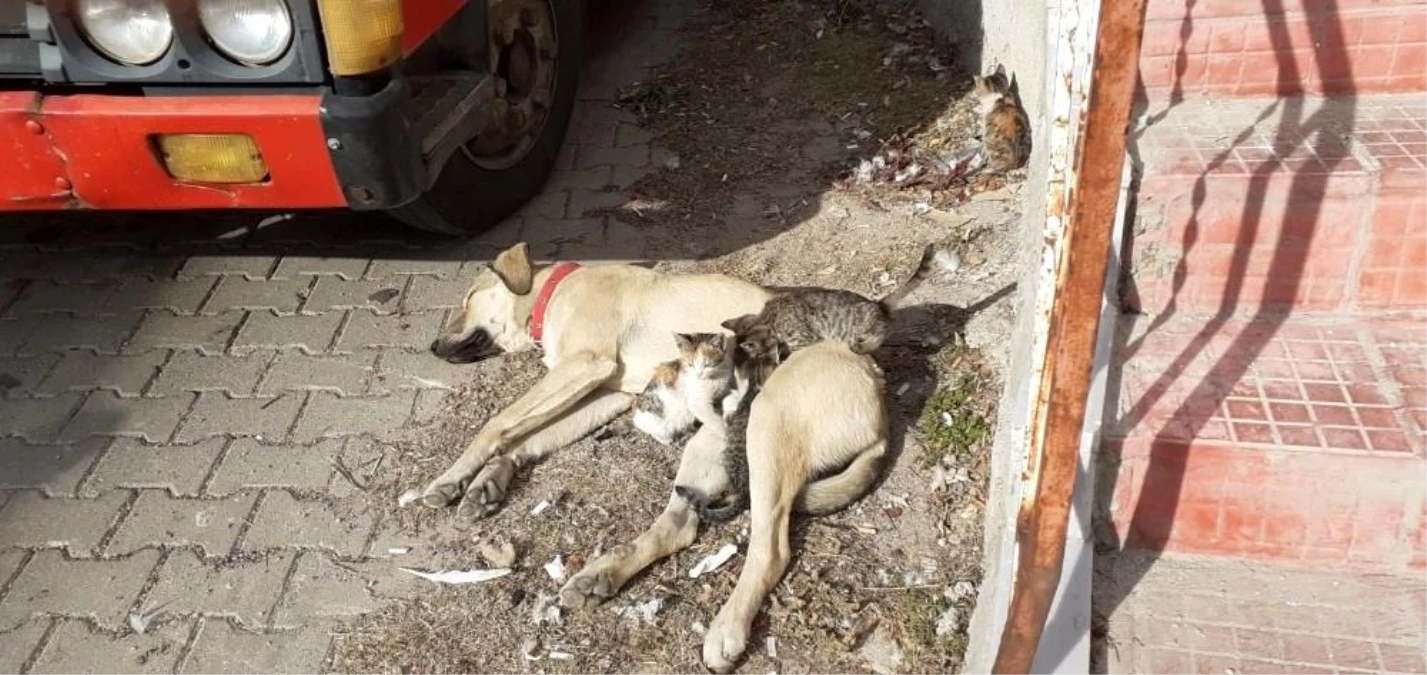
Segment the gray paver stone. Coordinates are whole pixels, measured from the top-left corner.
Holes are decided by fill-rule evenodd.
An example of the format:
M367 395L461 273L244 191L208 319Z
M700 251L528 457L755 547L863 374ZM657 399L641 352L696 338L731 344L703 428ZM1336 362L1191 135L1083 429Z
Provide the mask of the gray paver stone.
M323 501L300 501L285 491L277 490L268 492L243 543L244 549L257 551L287 547L320 548L330 550L342 557L355 557L361 554L373 525L373 516L369 513L360 513L349 507L330 505Z
M468 364L453 364L438 358L427 352L412 352L396 349L388 349L383 351L371 389L376 393L398 389L454 389L474 376L477 371Z
M333 619L354 617L376 610L379 606L379 601L368 592L368 580L349 566L339 566L329 559L326 553L310 551L302 553L277 612L276 626L299 626L313 623L314 619Z
M0 587L3 587L14 575L18 570L27 555L28 551L16 548L0 549ZM0 499L0 510L4 505L4 501Z
M274 349L299 348L310 354L326 353L343 319L343 313L335 312L319 315L278 316L266 311L258 311L251 314L240 331L233 345L233 353L244 353L256 349Z
M581 145L578 153L579 165L583 168L601 165L628 166L638 167L648 165L650 157L650 147L646 142L622 147L610 147Z
M414 310L455 307L459 305L471 283L472 279L462 275L447 279L431 277L418 277L413 279L405 301L407 306Z
M155 605L166 603L165 612L178 615L204 614L232 617L246 627L256 628L269 623L271 609L277 601L293 559L293 553L270 556L259 560L230 563L206 563L189 551L174 551L160 570L157 583L148 596L149 602Z
M27 622L13 630L0 631L0 672L9 673L18 673L23 665L28 661L47 629L48 620L38 619Z
M207 354L219 354L224 351L243 317L241 311L213 316L177 316L165 310L155 310L147 316L125 348L126 353L142 353L149 350L162 348L175 349L180 348L200 350Z
M72 391L109 390L125 397L139 396L158 371L168 354L162 351L152 351L137 355L104 355L81 350L66 352L60 362L37 389L37 393L50 396Z
M119 285L115 281L79 284L58 284L40 281L30 284L21 295L7 310L11 314L62 312L83 316L96 316Z
M331 642L330 627L320 625L279 632L255 633L236 628L225 621L208 619L204 621L182 671L186 673L238 674L247 673L321 673Z
M39 489L50 495L72 495L94 461L109 443L108 439L97 438L70 445L32 445L19 439L9 438L0 438L0 489L30 488Z
M282 442L286 437L302 405L305 394L289 393L270 398L232 398L221 392L203 392L176 435L177 443L191 443L214 435L251 436L270 442Z
M47 443L55 440L75 409L79 407L83 394L71 393L50 398L36 399L18 399L0 400L0 436L18 436L36 443Z
M106 552L110 555L120 555L148 546L198 546L207 557L223 557L231 552L244 522L257 498L257 493L240 493L222 500L174 498L163 490L143 490L128 515L120 525Z
M72 349L89 349L106 354L118 354L133 333L143 317L142 313L133 312L108 316L94 317L79 317L63 314L45 315L34 330L27 337L23 346L18 349L19 354L36 354L56 352Z
M344 395L357 395L365 392L377 354L370 350L350 355L309 355L297 350L285 350L278 354L258 390L260 395L271 396L285 391L326 389L335 390Z
M368 279L397 279L404 283L406 276L419 275L452 276L459 271L464 258L453 251L432 251L440 256L420 259L415 256L404 258L382 258L374 259L366 275Z
M172 673L191 631L192 621L180 621L151 625L142 635L129 630L117 635L95 631L84 621L68 620L59 622L30 673Z
M0 398L26 397L36 392L36 388L60 359L60 355L52 354L24 357L0 357Z
M376 280L349 281L334 277L325 277L318 280L302 309L303 314L322 314L334 310L363 309L382 314L397 312L406 283L405 277Z
M193 445L147 445L134 438L120 438L114 440L102 458L84 489L87 494L115 488L149 488L166 489L179 496L196 496L204 480L227 441L223 438L212 438Z
M26 491L13 496L0 512L0 541L7 545L35 548L44 547L65 547L74 557L90 557L115 520L121 507L128 498L128 492L118 491L104 493L93 499L61 497L49 498L36 491Z
M182 350L175 353L149 392L150 396L168 396L187 391L225 391L234 396L240 397L252 395L273 357L272 353L256 352L244 356L206 355L194 351Z
M354 310L337 344L337 351L350 353L361 349L388 346L406 347L416 350L426 350L439 331L444 314L439 311L429 311L411 314L377 315L367 310Z
M275 279L284 279L299 276L336 276L352 280L361 278L370 262L367 258L355 257L324 257L302 256L285 256L279 263L276 271L271 277Z
M333 471L332 460L340 449L342 441L335 439L325 440L311 446L287 445L264 445L252 439L235 439L221 465L216 468L207 490L212 495L229 494L242 489L279 487L308 491L325 491Z
M17 577L0 605L0 630L9 630L36 614L47 613L92 618L102 628L117 630L126 625L127 614L159 559L159 551L146 549L124 559L86 560L66 559L59 550L39 550Z
M152 443L166 442L171 438L180 421L193 402L193 394L183 394L161 398L122 398L110 391L98 391L90 394L81 408L64 428L61 438L70 441L82 440L91 436L140 436Z
M249 255L202 255L189 258L179 272L180 276L187 277L214 275L239 275L251 279L261 279L266 277L276 261L273 256Z
M402 390L382 397L359 397L343 398L329 392L314 392L294 432L294 440L301 443L325 437L365 434L384 437L390 434L405 424L413 409L416 390Z
M629 195L622 191L613 191L577 189L571 191L566 213L564 214L566 218L580 218L590 215L599 210L621 206L629 202Z
M239 310L267 310L280 315L289 315L295 313L310 285L310 281L304 278L285 280L268 280L254 281L231 275L223 278L214 292L202 308L202 314L217 314Z
M21 353L28 338L38 327L44 317L37 315L26 315L18 318L0 318L0 354L9 355Z
M211 278L188 280L165 278L155 279L129 278L124 280L117 290L109 297L105 307L105 313L121 313L142 309L165 310L175 314L192 315L196 313L216 281Z

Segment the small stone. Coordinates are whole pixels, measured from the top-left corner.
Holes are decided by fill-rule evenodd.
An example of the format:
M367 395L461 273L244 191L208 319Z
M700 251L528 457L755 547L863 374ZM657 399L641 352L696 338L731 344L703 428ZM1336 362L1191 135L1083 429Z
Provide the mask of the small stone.
M480 545L478 552L493 568L507 568L512 566L516 559L516 551L513 544L509 542L488 542Z

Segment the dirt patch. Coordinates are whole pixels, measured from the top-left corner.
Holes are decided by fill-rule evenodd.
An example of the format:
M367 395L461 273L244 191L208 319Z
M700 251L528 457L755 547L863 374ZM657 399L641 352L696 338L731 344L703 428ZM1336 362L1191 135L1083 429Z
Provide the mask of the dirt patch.
M722 271L768 285L818 285L880 296L910 272L925 244L938 241L960 252L962 269L941 274L911 296L912 307L897 312L895 334L878 358L887 376L894 456L878 489L841 514L795 523L793 563L755 623L743 672L953 671L959 669L980 568L989 441L1012 322L1010 307L1018 245L1019 198L1015 187L986 191L953 206L922 190L884 184L847 186L841 179L894 142L921 149L958 147L974 132L967 74L958 71L917 15L901 3L804 3L759 0L713 6L691 20L680 59L649 82L631 86L619 105L637 111L654 135L663 169L635 183L632 202L609 213L619 226L639 228L666 272ZM426 426L401 441L390 469L366 494L386 515L374 550L407 550L392 563L433 569L481 567L480 544L509 540L517 551L512 575L472 587L417 586L420 597L398 600L340 632L332 668L364 672L701 672L701 632L733 589L748 517L702 531L695 545L653 566L604 606L585 613L564 613L550 604L560 585L543 568L558 556L571 575L596 554L641 533L664 507L678 453L618 423L557 453L519 479L504 510L467 528L457 527L451 510L394 509L396 495L439 474L491 414L523 391L544 371L532 354L479 365ZM727 543L740 543L740 555L710 575L690 580L688 569Z

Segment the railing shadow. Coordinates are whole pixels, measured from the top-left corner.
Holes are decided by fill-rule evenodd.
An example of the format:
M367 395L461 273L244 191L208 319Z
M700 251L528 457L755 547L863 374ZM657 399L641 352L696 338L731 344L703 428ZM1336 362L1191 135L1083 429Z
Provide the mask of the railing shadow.
M1235 157L1235 150L1257 132L1261 123L1277 113L1278 120L1271 136L1273 152L1280 158L1310 150L1323 165L1294 167L1276 159L1251 164L1223 296L1217 309L1118 421L1121 429L1139 426L1171 389L1179 388L1188 366L1232 323L1242 322L1251 327L1236 331L1179 407L1153 433L1143 485L1140 497L1124 531L1117 531L1109 513L1119 473L1118 457L1102 457L1097 489L1097 567L1112 565L1117 555L1133 548L1146 551L1147 563L1131 570L1113 569L1119 576L1095 589L1096 623L1102 625L1164 552L1185 481L1185 439L1197 437L1234 383L1239 382L1285 322L1284 303L1297 295L1304 280L1307 262L1306 245L1320 231L1325 192L1335 166L1347 159L1335 132L1338 125L1352 126L1356 104L1350 96L1325 101L1316 109L1292 87L1306 75L1293 57L1290 36L1284 22L1269 22L1268 26L1279 69L1280 96L1209 161L1194 181L1190 199L1190 216L1184 232L1167 309L1153 319L1143 339L1118 344L1116 362L1122 363L1146 347L1144 342L1179 312L1176 301L1186 289L1188 254L1200 243L1203 214L1215 172ZM1348 49L1333 0L1327 1L1320 11L1327 20L1310 22L1312 39L1317 48L1316 68L1350 69ZM1267 265L1267 278L1273 280L1248 316L1240 316L1240 294L1248 278L1254 246L1267 232L1280 232ZM1292 242L1272 223L1266 222L1265 203L1281 198L1291 202L1296 225ZM1106 640L1097 640L1091 668L1103 670L1107 662ZM1283 14L1281 0L1263 0L1265 15ZM1107 397L1113 407L1121 383L1112 379ZM1149 118L1151 124L1162 121L1162 114ZM1286 192L1274 189L1286 182Z

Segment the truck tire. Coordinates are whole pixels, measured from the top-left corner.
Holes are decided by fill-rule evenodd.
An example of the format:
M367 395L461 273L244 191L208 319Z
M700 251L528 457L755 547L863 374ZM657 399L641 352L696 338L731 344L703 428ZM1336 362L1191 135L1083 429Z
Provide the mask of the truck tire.
M540 192L554 166L572 115L581 60L584 27L581 0L516 0L521 8L520 27L508 41L493 27L491 38L500 48L499 63L493 65L497 75L506 81L505 95L512 106L532 111L534 119L510 137L473 139L453 154L430 189L416 200L389 212L408 225L425 231L448 235L472 235L502 222ZM541 79L542 68L549 74Z

